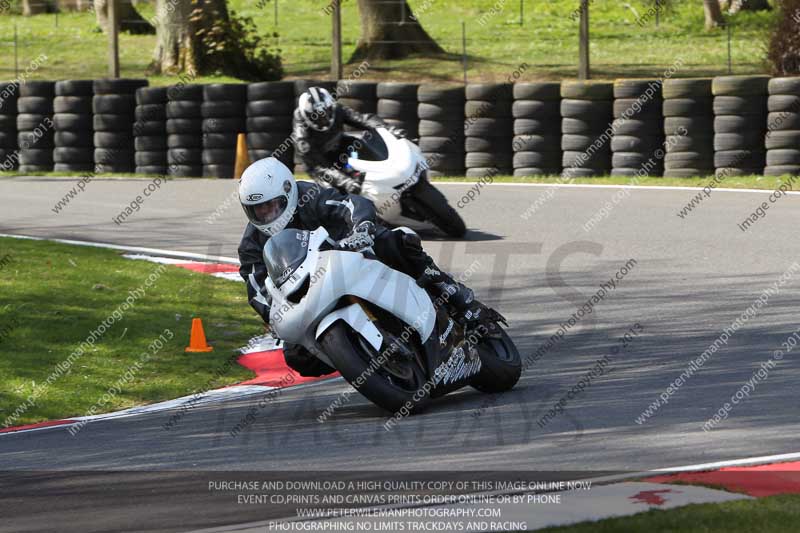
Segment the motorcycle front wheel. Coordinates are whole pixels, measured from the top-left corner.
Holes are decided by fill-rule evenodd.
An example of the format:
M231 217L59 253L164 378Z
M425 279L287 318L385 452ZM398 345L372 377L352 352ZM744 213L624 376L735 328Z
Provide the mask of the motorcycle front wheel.
M522 364L520 353L510 336L498 324L497 332L482 340L476 347L480 356L482 366L480 371L470 383L473 388L485 393L496 393L508 391L515 386L521 376Z
M416 359L392 356L387 346L379 353L364 338L344 322L340 321L331 326L320 339L323 349L342 376L365 397L375 404L393 413L409 413L421 411L429 401L429 389L425 387L427 379L425 371Z
M421 179L418 183L414 191L414 198L420 205L424 211L422 215L452 238L463 238L467 231L465 223L459 214L448 202L445 196L426 179Z

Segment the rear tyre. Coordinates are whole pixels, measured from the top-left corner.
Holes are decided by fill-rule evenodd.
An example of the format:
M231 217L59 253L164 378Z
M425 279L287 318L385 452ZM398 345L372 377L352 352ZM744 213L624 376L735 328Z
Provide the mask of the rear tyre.
M517 348L510 336L498 325L499 334L486 339L477 346L482 365L480 372L473 379L471 383L472 387L484 393L497 393L507 391L514 387L520 378L522 369L521 357Z
M378 367L370 373L370 363L381 355L374 348L344 322L340 321L331 326L321 337L320 342L325 352L341 375L365 397L375 404L393 413L400 411L405 406L410 412L418 412L429 402L429 396L424 387L427 378L424 371L417 362L392 362Z
M467 229L463 220L456 210L448 203L444 195L429 182L423 179L418 184L413 196L425 211L423 215L450 237L461 238L466 234Z

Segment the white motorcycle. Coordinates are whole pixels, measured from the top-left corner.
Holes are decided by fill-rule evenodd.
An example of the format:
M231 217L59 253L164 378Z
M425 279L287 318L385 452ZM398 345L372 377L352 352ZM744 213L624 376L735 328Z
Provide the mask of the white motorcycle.
M353 145L362 157L349 157L349 166L365 175L361 195L369 199L374 203L381 218L391 226L406 226L418 230L429 230L437 227L449 236L457 238L463 237L467 230L464 221L455 209L449 205L444 195L430 183L427 176L428 164L419 147L407 139L399 139L383 127L375 130L369 130L354 138Z
M271 238L263 251L268 273L265 288L271 297L270 324L275 333L286 342L301 345L325 363L338 370L345 379L370 401L392 412L420 410L432 399L469 384L482 392L499 392L512 389L521 375L521 357L512 340L500 325L506 319L486 306L480 322L467 328L453 319L446 299L434 301L412 278L383 264L368 250L357 252L340 250L323 227L313 231L286 229Z

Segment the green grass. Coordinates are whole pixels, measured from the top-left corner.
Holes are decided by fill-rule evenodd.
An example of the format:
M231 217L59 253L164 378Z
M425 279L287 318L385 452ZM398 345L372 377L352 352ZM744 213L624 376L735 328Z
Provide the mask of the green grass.
M540 533L658 533L662 532L701 533L785 533L796 531L800 522L800 495L780 495L752 500L745 500L715 504L706 504L692 505L670 510L653 510L628 517L609 519L570 526L542 529Z
M472 0L468 3L454 0L412 0L408 1L427 30L449 53L443 57L418 57L397 61L373 62L363 79L462 80L462 20L467 26L468 79L503 81L523 63L528 63L519 80L554 79L576 76L578 23L570 16L578 4L577 0L525 1L524 24L519 24L519 3L514 0ZM675 77L721 75L727 72L727 32L703 30L703 8L698 0L674 0L656 28L654 18L641 27L635 22L652 4L652 0L632 0L628 2L594 2L591 7L592 36L591 55L595 78L659 76L679 59L682 64ZM0 16L0 78L14 78L14 56L11 41L16 23L19 33L19 63L21 71L41 53L49 59L29 77L43 79L86 78L106 76L106 36L97 32L94 17L91 13L63 13L24 17L6 14ZM279 1L278 24L274 19L274 0L269 0L261 10L253 0L229 0L229 6L240 14L252 17L264 34L278 33L270 43L280 48L288 77L328 77L330 61L330 20L322 11L329 2L321 0ZM734 73L765 72L765 46L775 12L741 12L732 18L732 62ZM123 34L120 41L122 76L143 77L152 56L156 37ZM344 59L353 52L360 32L356 2L342 2ZM153 6L141 3L136 7L146 19L152 15ZM150 79L153 84L174 83L174 78L162 76ZM208 76L197 81L230 81L230 77ZM345 67L345 78L353 70Z
M503 176L496 176L491 180L496 183L531 183L554 184L564 183L579 184L626 185L678 187L702 187L710 185L712 178L708 177L678 178L669 178L651 177L633 178L614 176L587 178L576 178L566 181L559 176L525 177ZM786 180L786 176L780 177L750 175L752 176L728 177L716 185L717 188L760 189L767 190L774 190ZM98 175L97 179L133 178L150 179L156 176L131 174L109 174L107 175ZM476 179L460 176L432 178L434 182L476 182ZM48 177L58 177L68 179L79 179L80 174L51 172L39 174ZM0 179L26 175L18 172L0 172ZM296 177L301 180L309 180L309 176L297 173Z
M51 419L84 415L94 406L99 413L165 400L237 382L253 376L248 370L230 362L230 357L253 336L264 331L249 306L241 284L167 265L140 298L89 349L73 360L67 372L47 386L46 379L129 297L129 291L136 291L160 267L154 263L121 258L119 252L47 242L0 238L0 377L0 427L34 393L37 401L9 426ZM203 318L209 343L216 347L212 353L185 354L193 315ZM163 333L166 345L137 368L142 352L148 353L149 345ZM104 397L120 381L121 392ZM132 370L132 380L124 378L127 370Z

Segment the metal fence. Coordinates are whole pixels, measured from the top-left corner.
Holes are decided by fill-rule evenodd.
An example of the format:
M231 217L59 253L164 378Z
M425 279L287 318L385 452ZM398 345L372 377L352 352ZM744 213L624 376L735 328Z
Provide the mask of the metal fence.
M556 79L575 76L578 53L578 11L567 9L571 4L533 0L475 0L456 3L439 0L408 0L414 14L402 12L399 19L388 24L400 26L418 21L447 53L439 58L416 57L401 64L390 60L374 66L368 77L376 79L402 78L483 81L506 81L498 76L525 62L527 66L526 77ZM702 46L686 46L687 12L697 33L702 33L702 6L695 0L671 0L669 8L661 6L662 0L635 0L622 4L593 2L591 7L592 61L594 76L602 78L655 76L680 56L686 66L685 75L703 76L764 71L763 46L768 24L765 16L739 15L731 18L730 31L707 32L700 41ZM18 14L19 6L9 0L0 0L0 78L20 77L29 62L43 54L57 58L40 67L33 77L54 79L103 76L107 71L107 37L98 29L93 11L52 13L25 17ZM331 1L341 2L343 53L346 61L355 49L360 33L360 20L356 0L229 0L229 8L242 16L251 17L274 49L279 49L289 77L327 77L331 59ZM120 42L122 76L142 76L146 71L156 46L156 36L121 33ZM141 0L134 5L145 20L154 16L153 3ZM54 0L44 9L54 10ZM388 39L385 44L403 44Z

